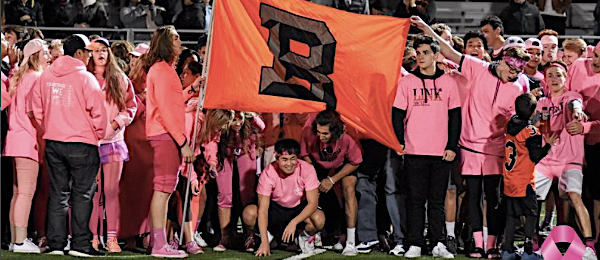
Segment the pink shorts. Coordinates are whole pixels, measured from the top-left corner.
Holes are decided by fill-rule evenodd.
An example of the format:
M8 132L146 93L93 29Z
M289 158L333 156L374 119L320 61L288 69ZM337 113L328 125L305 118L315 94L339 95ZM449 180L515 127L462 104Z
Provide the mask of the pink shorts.
M503 162L503 158L496 156L479 153L468 151L464 149L460 149L461 169L461 175L500 175L503 171L502 166Z
M160 135L148 137L149 142L154 151L153 156L153 162L154 176L153 180L154 186L154 190L166 193L173 193L177 187L179 166L181 165L181 159L180 152L175 141L170 135L165 133Z

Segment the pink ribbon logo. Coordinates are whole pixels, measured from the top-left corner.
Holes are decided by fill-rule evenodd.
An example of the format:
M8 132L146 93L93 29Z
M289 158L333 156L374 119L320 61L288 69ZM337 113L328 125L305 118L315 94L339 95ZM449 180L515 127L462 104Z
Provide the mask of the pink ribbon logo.
M574 229L569 226L563 225L553 228L543 244L541 248L541 253L545 260L569 260L582 259L586 249L583 243L579 237ZM571 244L563 256L556 244L561 242L566 242Z

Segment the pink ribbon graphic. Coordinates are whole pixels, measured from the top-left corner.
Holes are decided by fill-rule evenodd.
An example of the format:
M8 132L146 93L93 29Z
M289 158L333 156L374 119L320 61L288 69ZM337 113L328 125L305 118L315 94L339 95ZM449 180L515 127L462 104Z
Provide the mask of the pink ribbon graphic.
M569 226L561 225L553 228L543 244L541 248L541 253L545 260L578 260L582 259L586 249L584 244L578 236L574 229ZM556 244L556 243L565 242L570 243L570 245L564 255L560 252Z

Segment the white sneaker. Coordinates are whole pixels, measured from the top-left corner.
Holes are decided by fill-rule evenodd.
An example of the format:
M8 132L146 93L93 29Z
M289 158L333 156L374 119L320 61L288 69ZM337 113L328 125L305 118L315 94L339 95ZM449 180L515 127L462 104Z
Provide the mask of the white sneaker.
M31 239L25 239L22 243L22 245L19 245L15 244L13 248L13 252L18 253L31 253L40 254L41 252L38 246L34 243L33 243Z
M421 257L421 248L416 246L410 246L409 250L404 255L404 257L409 258L414 258Z
M274 236L269 232L267 234L268 236L268 240L269 244L274 240Z
M8 251L11 252L14 250L14 243L10 242L12 243L9 244Z
M71 237L72 239L71 235L68 235L67 240L67 244L64 249L64 251L69 251L71 248Z
M592 248L588 247L586 247L586 250L583 256L582 260L598 260L598 259L595 252L594 252Z
M432 251L433 256L436 257L440 257L446 259L453 259L454 257L454 255L448 251L446 247L443 243L439 242L438 241L437 247L436 245Z
M318 231L315 235L315 242L314 240L315 247L323 247L322 242L321 233L319 232Z
M194 240L198 246L203 247L208 247L208 245L205 241L201 236L199 232L195 232L194 236Z
M372 240L374 241L362 242L356 246L358 252L361 253L369 253L379 244L379 240Z
M315 249L314 240L314 236L312 242L309 242L310 236L306 236L305 234L302 234L298 236L298 242L299 246L302 251L303 254L310 254L314 253Z
M341 251L345 248L344 247L341 243L342 242L338 242L333 246L333 250L336 251Z
M51 255L58 255L62 256L66 255L64 253L64 251L58 250L54 250L49 252L46 254Z
M404 251L403 245L396 245L389 253L394 255L397 256L403 256L405 253L405 249Z
M354 256L358 255L358 251L355 245L353 244L347 243L345 248L343 249L342 254L342 255L347 256Z

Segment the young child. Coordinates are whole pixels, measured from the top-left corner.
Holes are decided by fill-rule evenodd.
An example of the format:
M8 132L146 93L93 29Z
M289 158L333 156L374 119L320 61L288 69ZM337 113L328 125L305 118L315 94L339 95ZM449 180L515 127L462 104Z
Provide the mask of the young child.
M515 259L516 255L514 251L514 240L515 232L521 216L526 216L525 229L525 251L522 256L523 259L537 259L537 256L533 255L533 237L538 215L534 178L534 168L537 163L548 154L551 147L556 142L557 134L553 135L546 140L546 145L542 146L542 136L538 128L532 124L532 118L535 113L537 104L536 97L529 93L518 96L515 102L516 115L512 117L508 123L505 146L505 154L503 174L504 178L504 192L507 210L505 237L502 259Z

